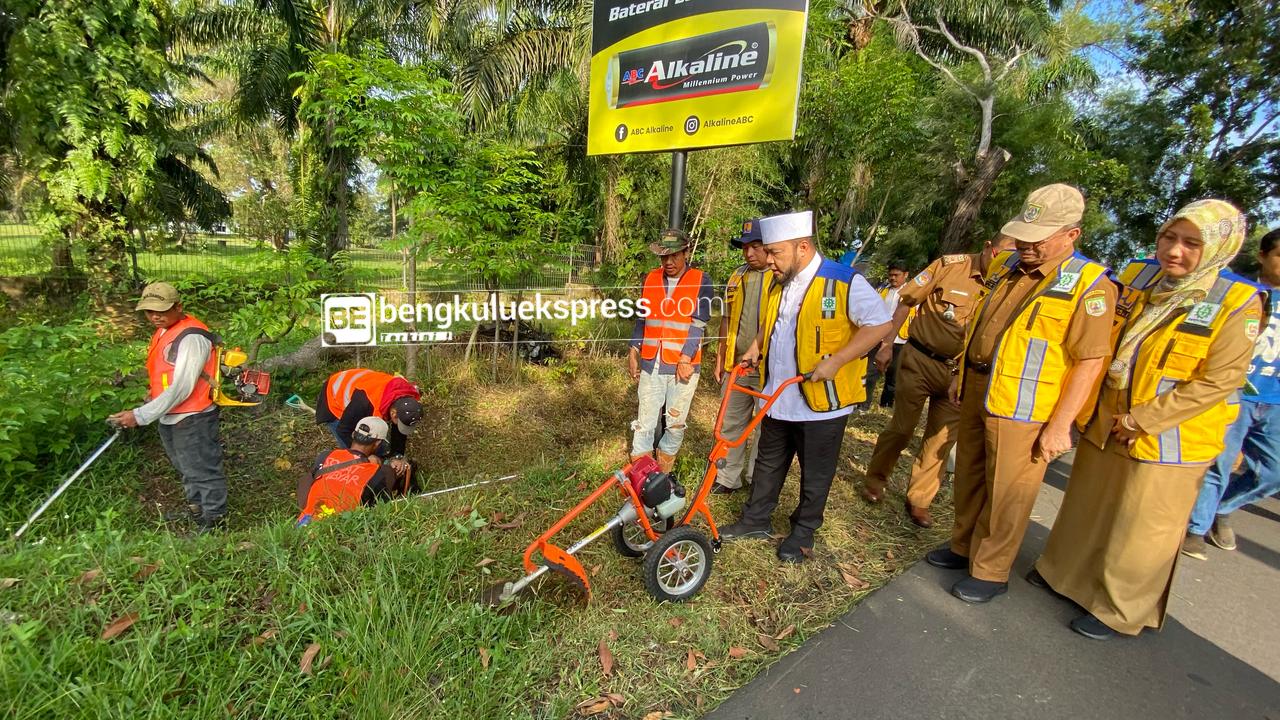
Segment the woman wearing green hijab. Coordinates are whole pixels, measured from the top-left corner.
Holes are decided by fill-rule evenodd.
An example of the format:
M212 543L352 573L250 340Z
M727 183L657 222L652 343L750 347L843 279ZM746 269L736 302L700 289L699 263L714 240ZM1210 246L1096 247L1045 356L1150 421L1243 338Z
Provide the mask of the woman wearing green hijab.
M1124 319L1115 357L1104 380L1096 410L1079 446L1067 490L1044 553L1026 579L1033 584L1046 586L1081 605L1087 613L1071 622L1072 629L1092 639L1107 639L1118 633L1135 636L1145 627L1161 627L1165 616L1168 594L1187 521L1209 464L1222 452L1224 432L1237 413L1236 395L1247 371L1262 312L1259 286L1226 270L1245 239L1245 221L1239 210L1222 200L1202 200L1180 209L1157 233L1156 258L1131 263L1119 276L1121 295L1116 317Z

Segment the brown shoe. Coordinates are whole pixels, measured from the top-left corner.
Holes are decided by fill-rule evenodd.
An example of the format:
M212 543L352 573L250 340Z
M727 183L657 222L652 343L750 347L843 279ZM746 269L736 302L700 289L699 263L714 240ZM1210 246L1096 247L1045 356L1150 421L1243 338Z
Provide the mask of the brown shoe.
M657 451L657 460L660 471L669 473L673 470L676 459L676 456Z
M877 490L865 484L861 484L858 488L860 496L867 502L871 504L877 504L881 502L883 498L883 490Z
M908 501L905 505L906 512L910 520L919 527L927 529L932 527L934 523L932 516L928 509L915 507Z

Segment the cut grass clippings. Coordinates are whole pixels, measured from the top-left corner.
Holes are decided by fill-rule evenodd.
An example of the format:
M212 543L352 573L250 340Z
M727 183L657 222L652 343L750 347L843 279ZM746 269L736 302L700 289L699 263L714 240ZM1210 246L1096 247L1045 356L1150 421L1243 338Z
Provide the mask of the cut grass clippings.
M519 471L520 479L422 500L407 500L344 515L300 530L292 527L295 476L326 443L325 432L291 410L223 415L235 518L227 534L191 539L179 526L157 526L155 507L75 525L69 518L39 529L45 542L13 546L0 565L0 715L17 718L121 717L246 718L336 717L453 718L697 717L942 541L950 519L946 501L939 503L936 529L923 532L906 520L899 495L909 456L900 461L896 490L876 508L859 501L849 480L859 476L887 414L882 411L853 417L814 558L800 566L780 566L770 542L729 543L714 559L714 572L700 596L685 605L658 605L644 592L639 563L619 556L605 537L580 553L595 595L585 607L568 585L549 573L511 607L495 611L478 603L482 589L521 575L520 556L526 544L594 488L623 458L636 396L616 359L575 359L567 367L525 368L520 383L490 384L480 370L436 357L427 383L428 431L412 442L430 490ZM153 438L135 440L129 465L114 464L130 505L158 503L165 509L181 507L181 493ZM717 398L709 372L699 392L679 469L687 487L701 480ZM565 547L615 512L620 501L611 496L560 537ZM712 498L720 522L735 520L746 493ZM797 497L794 476L783 494L774 528L781 534ZM99 476L74 508L84 508L109 482Z

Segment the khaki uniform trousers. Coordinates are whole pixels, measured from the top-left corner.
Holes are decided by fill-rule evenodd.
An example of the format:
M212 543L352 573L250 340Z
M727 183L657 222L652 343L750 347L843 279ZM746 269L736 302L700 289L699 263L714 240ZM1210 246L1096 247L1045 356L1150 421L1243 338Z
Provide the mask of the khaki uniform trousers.
M970 575L977 579L996 582L1006 582L1024 536L1048 463L1031 457L1044 423L1021 422L993 416L984 407L989 376L969 371L966 375L957 434L957 453L953 488L955 515L951 544L952 552L970 558Z
M736 489L741 488L745 481L750 482L757 455L760 429L759 423L744 444L729 449L723 470L717 473L717 483L729 488ZM726 407L721 431L721 435L727 440L734 441L740 436L756 413L756 399L742 392L735 392ZM758 370L739 379L737 386L759 391L760 383ZM721 399L727 391L731 373L726 372L721 384Z
M947 460L955 440L960 411L947 399L952 376L947 365L924 354L908 343L902 351L898 371L893 415L887 427L878 437L866 475L866 486L882 494L899 457L912 438L926 402L929 406L921 447L913 465L906 498L913 507L927 508L938 492L946 469Z

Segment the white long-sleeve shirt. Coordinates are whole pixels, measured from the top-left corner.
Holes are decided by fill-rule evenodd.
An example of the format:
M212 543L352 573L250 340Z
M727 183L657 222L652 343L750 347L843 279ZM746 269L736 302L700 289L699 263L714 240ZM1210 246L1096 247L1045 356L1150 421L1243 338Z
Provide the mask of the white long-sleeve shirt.
M139 425L148 425L158 420L161 424L173 425L197 412L168 414L170 410L188 398L193 391L213 347L209 338L196 334L190 334L179 341L174 364L174 368L169 386L157 396L133 411ZM202 412L207 412L217 406L212 406Z

